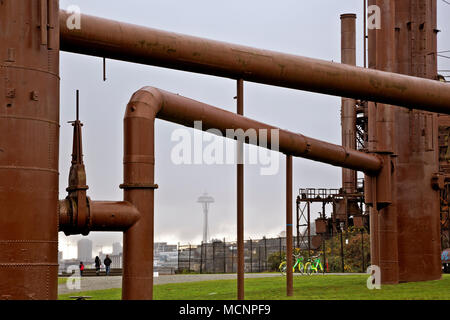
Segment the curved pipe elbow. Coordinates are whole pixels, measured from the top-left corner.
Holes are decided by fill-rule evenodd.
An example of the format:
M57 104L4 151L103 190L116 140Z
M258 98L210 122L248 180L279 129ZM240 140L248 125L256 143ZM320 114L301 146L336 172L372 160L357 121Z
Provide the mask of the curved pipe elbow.
M162 109L164 100L163 95L159 89L147 86L140 89L133 94L128 104L126 109L125 118L142 118L150 120L154 120L159 111Z

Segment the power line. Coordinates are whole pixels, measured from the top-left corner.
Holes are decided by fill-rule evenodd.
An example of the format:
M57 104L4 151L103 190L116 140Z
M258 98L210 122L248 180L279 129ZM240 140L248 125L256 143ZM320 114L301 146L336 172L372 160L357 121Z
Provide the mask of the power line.
M441 57L445 58L450 59L450 56L446 56L444 55L438 54L439 57Z
M450 5L450 2L449 2L445 0L441 0L448 5Z

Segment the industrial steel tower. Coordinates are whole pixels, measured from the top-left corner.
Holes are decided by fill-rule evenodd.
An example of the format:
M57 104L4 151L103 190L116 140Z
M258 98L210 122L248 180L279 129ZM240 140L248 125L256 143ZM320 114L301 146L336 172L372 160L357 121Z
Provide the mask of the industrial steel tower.
M209 205L210 203L214 203L214 198L210 196L205 192L203 195L198 198L197 202L202 204L204 216L203 233L203 243L207 243L208 241L208 217Z

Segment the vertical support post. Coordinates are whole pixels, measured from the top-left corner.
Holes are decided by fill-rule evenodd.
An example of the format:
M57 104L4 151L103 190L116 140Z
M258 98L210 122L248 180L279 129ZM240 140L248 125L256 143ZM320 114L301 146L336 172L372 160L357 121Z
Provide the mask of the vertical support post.
M103 81L106 81L107 80L106 75L106 58L103 58Z
M363 48L364 52L363 57L364 61L363 65L365 69L367 66L367 0L363 0L363 43Z
M326 247L325 234L322 234L322 240L323 244L322 242L323 254L323 263L322 268L323 266L323 274L325 273L326 261Z
M300 220L299 214L300 202L300 198L301 197L297 196L296 201L296 238L296 247L299 248L300 248L300 224L299 220Z
M124 158L123 162L124 170L124 183L120 186L124 191L124 200L132 203L141 214L139 222L135 224L123 233L124 253L124 261L122 283L122 299L127 300L153 300L154 225L154 192L158 187L154 182L155 170L154 151L154 134L155 110L148 110L148 105L140 103L130 102L126 109L124 121Z
M307 227L308 245L308 258L310 258L311 244L311 229L310 212L310 203L311 202L307 201Z
M344 229L340 228L340 240L341 248L340 246L341 262L341 268L343 274L345 271L344 254L343 234L343 230Z
M237 258L237 300L244 300L244 262L245 264L244 255L244 176L243 153L243 144L237 140L237 152L238 156L237 173L237 249L238 253ZM243 115L244 111L244 83L242 79L237 79L237 114Z
M292 187L293 183L292 178L292 155L286 155L286 278L287 296L293 296L293 244L292 233L293 229L292 220Z
M361 229L361 243L362 259L362 273L366 272L365 271L365 262L364 245L364 229Z

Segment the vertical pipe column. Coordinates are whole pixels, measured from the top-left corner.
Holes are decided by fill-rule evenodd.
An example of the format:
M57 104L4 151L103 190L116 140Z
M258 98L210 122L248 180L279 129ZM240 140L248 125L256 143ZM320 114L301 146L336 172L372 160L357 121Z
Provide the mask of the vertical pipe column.
M124 248L124 255L122 290L122 299L127 300L151 300L153 296L153 258L154 236L154 189L158 188L154 183L154 129L155 111L151 109L149 104L129 102L124 119L124 184L120 186L124 191L124 200L132 203L141 214L139 221L126 231L123 236Z
M356 14L343 14L340 16L341 20L341 63L356 66ZM347 148L356 149L356 100L342 97L341 115L342 145ZM345 193L352 193L356 192L357 175L355 170L345 169L342 169L342 188Z
M57 0L43 1L0 1L0 212L0 299L29 300L57 299L58 245L58 170L59 136L59 7Z
M380 266L382 283L398 283L398 253L397 236L398 232L397 219L397 205L395 197L396 187L395 174L391 174L391 190L386 190L386 186L381 185L382 180L375 177L366 177L366 199L373 204L370 212L371 238L371 252L372 264ZM392 72L395 72L396 55L395 50L395 15L396 7L394 1L382 0L370 0L368 5L377 5L380 9L381 29L369 29L369 68ZM385 157L386 161L392 161L395 172L396 158L391 156L396 153L394 136L395 124L395 107L382 104L369 102L369 151L377 153ZM380 204L390 202L388 206Z
M396 186L395 174L392 179L390 194L394 195L392 203L385 208L381 208L378 215L379 264L381 271L381 279L382 283L398 283L399 280L398 275L398 246L397 201L395 200ZM384 0L377 0L377 4L381 10L381 29L375 30L376 42L376 69L391 72L395 72L395 63L396 59L395 46L395 17L396 5L394 1ZM377 153L389 155L395 153L395 119L396 107L378 103L376 105L376 121ZM377 195L378 201L382 200L379 195ZM392 161L396 162L395 157Z
M287 296L293 296L293 242L292 235L293 231L292 210L292 188L293 184L292 177L292 155L286 155L286 284Z
M439 231L440 203L439 190L432 189L430 181L433 175L439 171L439 159L438 134L436 114L403 108L396 108L396 119L395 134L398 157L395 174L397 182L396 193L398 208L398 227L399 281L419 281L440 279L441 275ZM436 79L437 69L436 51L437 25L436 17L437 13L437 5L436 0L396 0L396 42L397 67L396 72L409 75L431 79Z
M238 161L237 166L237 249L238 253L237 258L237 300L244 300L244 262L245 264L244 255L244 175L243 152L243 143L237 140L237 157ZM243 115L244 109L244 83L242 79L237 79L237 114Z

